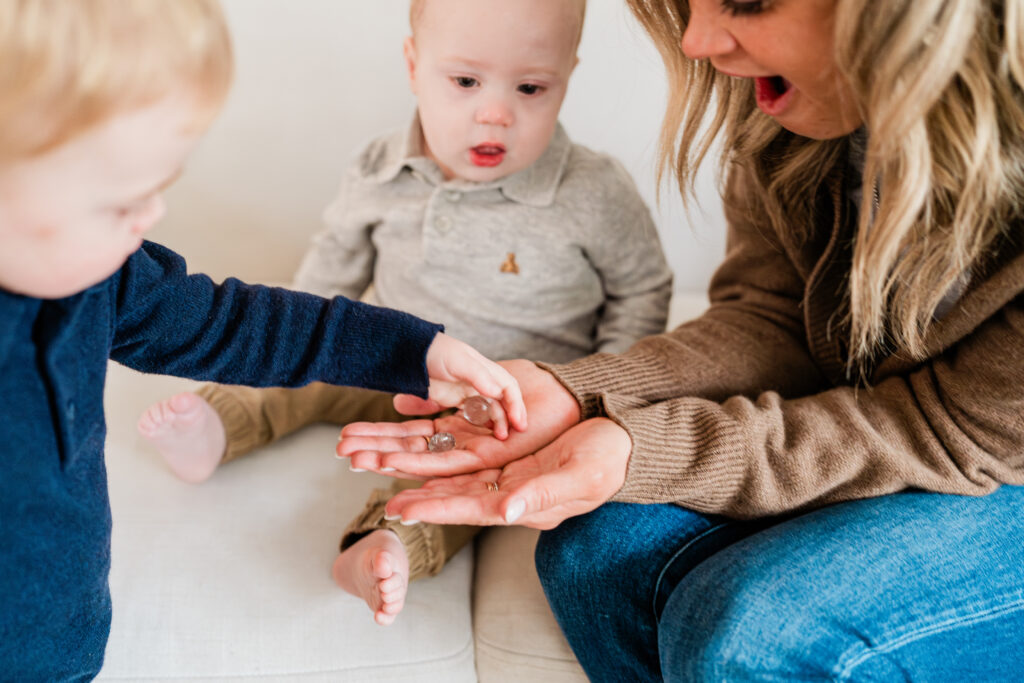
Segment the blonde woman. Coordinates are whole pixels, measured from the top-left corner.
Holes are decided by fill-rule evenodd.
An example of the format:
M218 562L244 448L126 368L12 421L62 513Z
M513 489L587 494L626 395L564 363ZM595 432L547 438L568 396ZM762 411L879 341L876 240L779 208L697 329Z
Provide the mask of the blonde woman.
M644 340L622 355L596 355L559 367L509 363L526 392L531 428L502 445L447 418L435 427L453 432L462 449L437 457L387 451L354 454L353 465L452 476L396 497L387 512L428 522L519 523L543 529L536 563L550 603L581 662L592 680L1017 680L1024 660L1018 640L1024 626L1024 138L1024 0L629 0L633 11L655 40L668 67L671 95L662 138L663 158L685 191L713 136L724 136L725 201L730 224L728 252L711 285L709 312L670 333ZM374 426L351 427L338 452L372 445Z

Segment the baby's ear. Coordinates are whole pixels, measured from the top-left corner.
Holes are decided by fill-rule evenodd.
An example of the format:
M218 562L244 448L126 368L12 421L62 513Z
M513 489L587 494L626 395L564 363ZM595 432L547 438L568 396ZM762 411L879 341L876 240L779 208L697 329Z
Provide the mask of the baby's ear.
M407 36L403 42L403 53L406 64L410 87L413 93L416 94L416 69L417 59L415 41L413 36Z

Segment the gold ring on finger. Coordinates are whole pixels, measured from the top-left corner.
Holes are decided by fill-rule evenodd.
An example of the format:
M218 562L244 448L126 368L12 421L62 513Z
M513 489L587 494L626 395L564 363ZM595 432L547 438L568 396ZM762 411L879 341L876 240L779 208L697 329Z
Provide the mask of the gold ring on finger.
M494 493L499 491L499 484L495 481L491 482L486 482L488 492Z

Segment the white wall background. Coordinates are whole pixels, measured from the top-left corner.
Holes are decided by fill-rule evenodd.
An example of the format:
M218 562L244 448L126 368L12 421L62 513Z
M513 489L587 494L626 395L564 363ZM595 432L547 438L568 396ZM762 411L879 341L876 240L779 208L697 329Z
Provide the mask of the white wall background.
M231 275L252 281L289 281L310 236L320 228L320 213L332 197L347 161L371 138L389 129L405 125L415 105L406 81L400 43L408 33L406 0L223 0L235 43L238 76L226 107L191 160L184 176L168 194L169 215L151 236L187 256L192 270L206 272L219 279ZM724 222L709 163L697 183L701 204L688 218L673 184L664 185L660 205L655 200L655 166L657 138L665 100L664 72L657 52L621 0L590 0L577 66L560 118L574 141L618 157L631 172L653 212L680 289L703 290L724 249Z

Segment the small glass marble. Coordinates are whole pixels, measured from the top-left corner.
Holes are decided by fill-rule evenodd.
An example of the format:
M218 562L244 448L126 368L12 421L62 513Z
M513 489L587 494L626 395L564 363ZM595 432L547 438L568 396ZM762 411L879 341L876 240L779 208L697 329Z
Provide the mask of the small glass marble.
M456 447L455 437L450 432L438 432L429 437L427 441L428 450L432 452L440 452L452 450Z
M490 400L482 396L477 395L466 399L462 406L462 417L475 426L486 426L490 420Z

